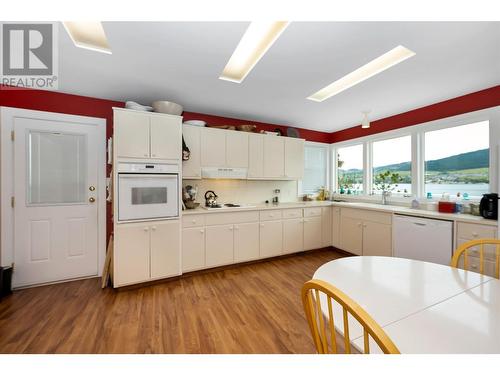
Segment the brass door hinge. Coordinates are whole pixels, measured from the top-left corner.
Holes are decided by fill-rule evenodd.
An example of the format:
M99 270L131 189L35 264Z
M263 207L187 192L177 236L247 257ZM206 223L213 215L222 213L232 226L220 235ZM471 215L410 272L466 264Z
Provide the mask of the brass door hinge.
M15 206L15 198L13 195L11 198L11 207L14 208Z
M15 132L13 129L11 132L11 140L14 141L15 141Z

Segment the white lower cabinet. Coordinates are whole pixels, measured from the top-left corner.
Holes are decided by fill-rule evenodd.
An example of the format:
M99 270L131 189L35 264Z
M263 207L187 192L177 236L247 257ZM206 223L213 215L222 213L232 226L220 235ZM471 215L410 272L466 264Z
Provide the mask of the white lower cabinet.
M187 272L205 268L205 231L204 227L196 227L192 228L186 228L182 230L182 271Z
M299 252L304 250L304 227L303 218L298 218L294 219L283 220L283 253L292 253Z
M322 207L321 211L322 213L321 219L322 225L322 247L327 247L332 246L332 207Z
M277 221L268 221L260 223L260 257L264 258L281 255L283 250L283 224L281 220Z
M392 256L392 226L387 224L372 222L363 222L363 256Z
M234 259L233 226L232 224L230 225L218 225L206 227L205 232L205 249L206 253L205 258L205 263L206 267L213 267L225 265L233 263Z
M310 217L304 218L304 250L309 250L318 249L322 248L322 220L321 216Z
M362 238L363 234L362 223L360 219L343 216L342 215L340 223L340 249L344 250L353 254L362 255L363 249L363 240Z
M175 276L181 274L180 261L180 221L176 221L132 223L120 224L115 226L114 241L114 286L116 287L133 284L166 277Z
M243 262L258 259L259 257L259 223L255 222L255 223L234 224L234 262Z
M332 207L332 246L337 247L335 248L340 248L340 220L341 208L337 207Z

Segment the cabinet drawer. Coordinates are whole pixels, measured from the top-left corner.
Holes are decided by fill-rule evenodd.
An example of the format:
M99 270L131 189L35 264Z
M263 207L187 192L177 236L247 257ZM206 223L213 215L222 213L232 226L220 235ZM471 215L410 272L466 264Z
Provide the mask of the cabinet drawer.
M364 221L370 221L385 224L392 225L392 214L368 210L346 208L342 208L341 213L341 217L347 217Z
M496 261L496 245L484 245L483 252L484 258L492 261ZM480 246L476 246L472 247L467 250L467 254L471 257L479 258L480 256ZM467 239L458 239L457 243L457 247L469 241L471 241ZM460 257L463 258L463 255Z
M319 216L322 214L321 207L316 207L314 208L304 208L304 217L308 217Z
M201 214L199 215L186 215L182 217L182 222L183 228L195 227L200 226L204 226L205 224L205 215Z
M252 222L259 222L259 215L258 211L245 211L243 212L231 212L221 213L207 214L205 220L205 225L215 225L232 224Z
M495 274L495 262L490 261L485 259L483 265L483 274L488 275L486 276L496 277ZM468 257L468 270L471 271L475 272L480 273L480 262L479 258L473 257ZM463 262L463 257L461 257L458 266L460 269L464 269Z
M298 218L302 217L302 209L298 208L299 209L287 209L282 211L282 214L283 218L287 219L292 218Z
M280 210L267 210L265 211L260 211L260 221L267 221L274 220L278 220L282 218L282 211Z
M471 239L490 238L496 238L496 227L492 227L484 225L458 222L457 227L457 238L468 239L473 240Z

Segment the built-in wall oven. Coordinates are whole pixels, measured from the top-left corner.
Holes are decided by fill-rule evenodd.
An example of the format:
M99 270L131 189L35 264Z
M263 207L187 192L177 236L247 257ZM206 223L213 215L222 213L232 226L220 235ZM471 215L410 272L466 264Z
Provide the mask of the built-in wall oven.
M118 203L117 207L118 213L118 221L137 220L166 219L179 218L179 166L174 164L146 163L119 163L118 168L118 179L117 184Z

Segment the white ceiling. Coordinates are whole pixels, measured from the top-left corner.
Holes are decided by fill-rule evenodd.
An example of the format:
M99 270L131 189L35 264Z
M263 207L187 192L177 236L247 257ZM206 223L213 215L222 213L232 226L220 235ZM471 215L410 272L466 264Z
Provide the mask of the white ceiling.
M146 105L157 99L171 100L183 105L185 110L280 124L330 132L360 124L363 110L371 110L370 119L378 119L500 84L500 22L433 22L293 22L289 26L247 77L243 83L237 84L217 79L248 25L246 22L167 22L163 23L143 22L105 22L104 26L113 54L109 55L76 48L61 25L59 29L59 89L64 92L123 101L131 99ZM306 100L307 96L400 44L416 52L415 56L321 103Z

